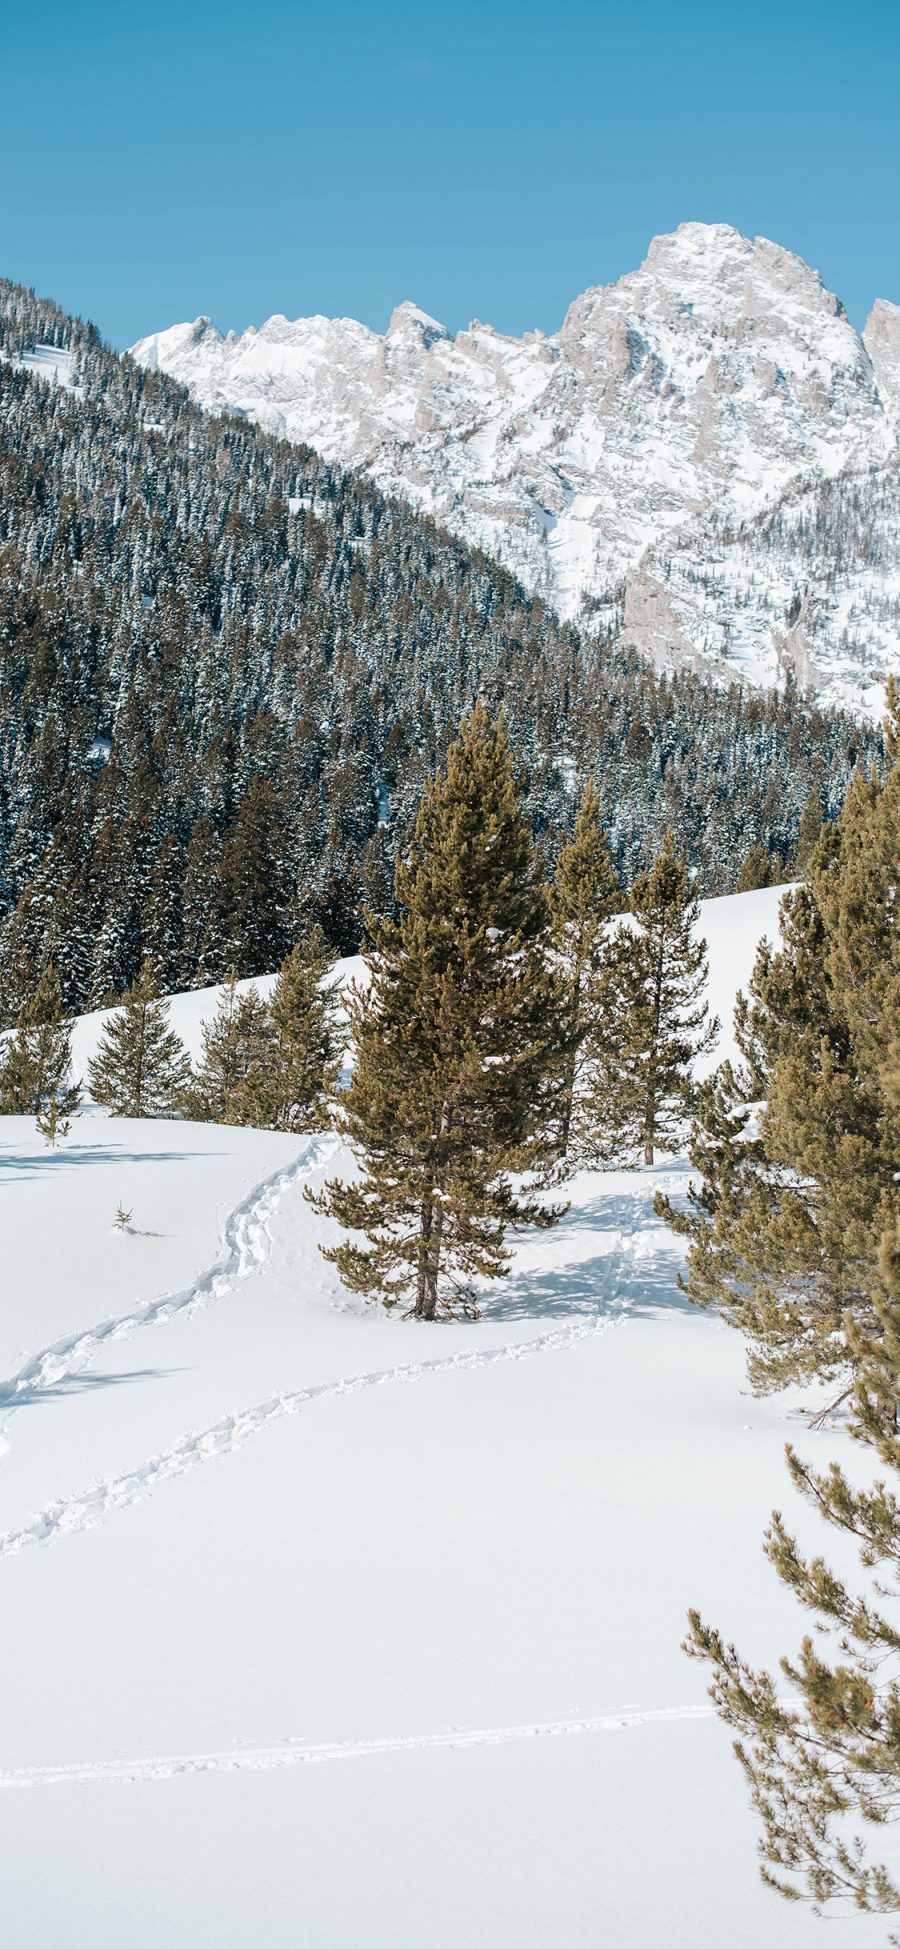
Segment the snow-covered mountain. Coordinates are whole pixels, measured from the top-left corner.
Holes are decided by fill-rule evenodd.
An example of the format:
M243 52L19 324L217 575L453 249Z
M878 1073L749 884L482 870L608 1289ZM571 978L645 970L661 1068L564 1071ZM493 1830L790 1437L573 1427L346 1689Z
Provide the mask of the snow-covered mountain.
M558 333L506 337L477 321L455 337L411 303L400 304L383 336L352 320L272 318L260 328L223 337L207 317L143 338L132 349L135 359L181 379L204 407L247 415L271 431L363 470L498 558L567 617L619 634L663 664L696 661L764 683L792 671L800 684L834 700L878 709L884 675L900 658L900 504L895 465L900 427L900 307L879 300L861 338L816 272L791 252L723 225L688 223L653 241L640 270L574 300ZM836 515L849 492L858 510L852 560L837 562L822 507ZM817 499L823 483L842 482L838 499Z

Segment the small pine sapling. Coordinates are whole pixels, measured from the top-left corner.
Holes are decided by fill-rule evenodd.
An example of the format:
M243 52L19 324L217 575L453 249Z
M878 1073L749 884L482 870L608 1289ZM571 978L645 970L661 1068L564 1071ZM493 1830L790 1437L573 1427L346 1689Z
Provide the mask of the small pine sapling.
M69 1135L71 1127L70 1120L62 1114L58 1098L54 1095L49 1100L46 1106L36 1117L36 1129L44 1138L49 1147L55 1148L58 1143Z
M136 982L128 989L103 1030L94 1060L89 1067L88 1080L93 1099L117 1116L170 1118L178 1113L190 1073L186 1051L169 1024L167 1004L160 995L153 965L145 958Z
M80 1100L80 1090L71 1080L71 1024L63 1012L59 980L55 967L47 965L34 992L20 1009L13 1033L7 1037L0 1053L0 1112L38 1117L46 1114L52 1102L56 1102L59 1116L64 1118L74 1113Z

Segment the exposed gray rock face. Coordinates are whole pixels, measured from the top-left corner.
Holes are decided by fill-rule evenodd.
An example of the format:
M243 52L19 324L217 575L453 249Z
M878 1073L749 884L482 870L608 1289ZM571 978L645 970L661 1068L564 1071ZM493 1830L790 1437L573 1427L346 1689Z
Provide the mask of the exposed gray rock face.
M758 683L793 678L835 700L878 709L885 670L900 659L900 553L880 591L897 610L860 637L855 612L883 540L869 536L851 593L811 562L805 521L794 521L792 546L770 550L760 539L783 507L836 480L879 481L873 497L881 507L900 425L900 307L879 301L861 338L817 274L799 258L764 239L750 240L728 226L688 223L653 241L640 270L574 300L558 333L505 337L477 321L455 337L411 303L400 304L383 336L351 320L273 318L257 330L223 337L206 318L139 340L132 355L177 377L210 409L239 411L281 436L308 443L331 459L365 469L387 490L407 497L504 562L530 588L590 629L615 628L662 664L689 661ZM785 618L798 593L807 610L802 628Z
M875 303L863 333L863 340L872 362L877 385L886 411L893 422L896 433L900 421L900 306L879 298Z

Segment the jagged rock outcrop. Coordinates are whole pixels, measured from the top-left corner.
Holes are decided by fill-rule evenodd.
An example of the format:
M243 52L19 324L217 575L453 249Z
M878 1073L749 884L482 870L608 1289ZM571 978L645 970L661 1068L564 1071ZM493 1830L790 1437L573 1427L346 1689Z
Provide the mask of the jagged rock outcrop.
M400 304L383 336L351 320L272 318L260 328L223 337L206 318L142 339L133 357L181 379L204 407L243 413L272 431L367 472L495 556L561 612L597 629L620 630L657 662L698 660L755 682L779 681L790 667L797 681L844 702L877 709L885 670L900 659L900 578L892 588L897 613L865 638L846 613L857 604L828 578L810 604L814 633L786 631L782 587L810 581L805 529L796 523L794 558L771 577L756 533L787 500L839 479L879 478L878 502L900 427L900 308L879 300L862 337L816 273L798 257L763 238L750 240L728 226L688 223L653 241L640 270L574 300L558 333L506 337L477 321L455 337L411 303ZM711 563L724 549L729 566L719 589ZM734 567L744 545L754 568L744 578Z

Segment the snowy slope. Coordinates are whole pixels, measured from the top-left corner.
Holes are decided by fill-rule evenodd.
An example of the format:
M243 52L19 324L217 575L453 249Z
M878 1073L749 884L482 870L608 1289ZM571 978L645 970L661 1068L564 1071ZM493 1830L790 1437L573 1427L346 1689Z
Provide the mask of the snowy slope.
M655 1185L683 1186L683 1167L579 1177L562 1228L521 1238L511 1275L486 1296L482 1321L422 1328L350 1303L316 1249L323 1230L299 1191L343 1163L333 1140L84 1116L54 1154L22 1119L0 1123L0 1173L5 1184L0 1574L5 1590L0 1692L0 1773L5 1827L4 1942L11 1949L256 1949L579 1949L813 1946L820 1928L760 1889L744 1790L697 1670L678 1650L686 1605L696 1601L765 1658L797 1637L801 1623L760 1557L759 1534L774 1500L793 1514L780 1455L795 1403L747 1398L738 1340L682 1304L674 1284L679 1249L651 1214ZM706 907L717 1001L747 977L760 926L771 927L774 897L756 894ZM834 1949L858 1949L881 1936L858 1917L829 1925ZM802 1438L820 1458L848 1446L834 1431ZM133 1208L131 1233L110 1232L117 1202ZM185 1032L197 998L183 997L172 1012Z
M74 356L71 350L50 344L35 344L23 352L21 357L10 361L17 368L27 370L44 379L48 384L71 390L78 390L73 371Z
M803 538L796 536L784 604L777 589L755 599L702 579L691 595L692 567L706 524L750 524L800 485L878 470L896 451L900 406L900 309L880 300L861 339L816 273L799 258L762 238L751 241L726 225L685 224L654 241L640 270L574 300L558 333L509 338L476 321L455 337L412 303L400 304L383 336L349 319L271 317L261 328L223 337L207 317L151 335L132 347L134 357L185 382L202 406L246 414L275 434L307 442L334 459L368 469L385 488L404 495L498 558L566 615L616 629L663 664L696 660L757 683L793 674L812 691L867 707L900 647L900 604L895 603L891 630L871 645L873 667L861 684L854 646L843 643L845 617L835 612L811 636L784 627L784 611L806 578ZM671 554L685 558L678 600L668 602L667 566ZM868 586L878 586L877 566L870 564Z

